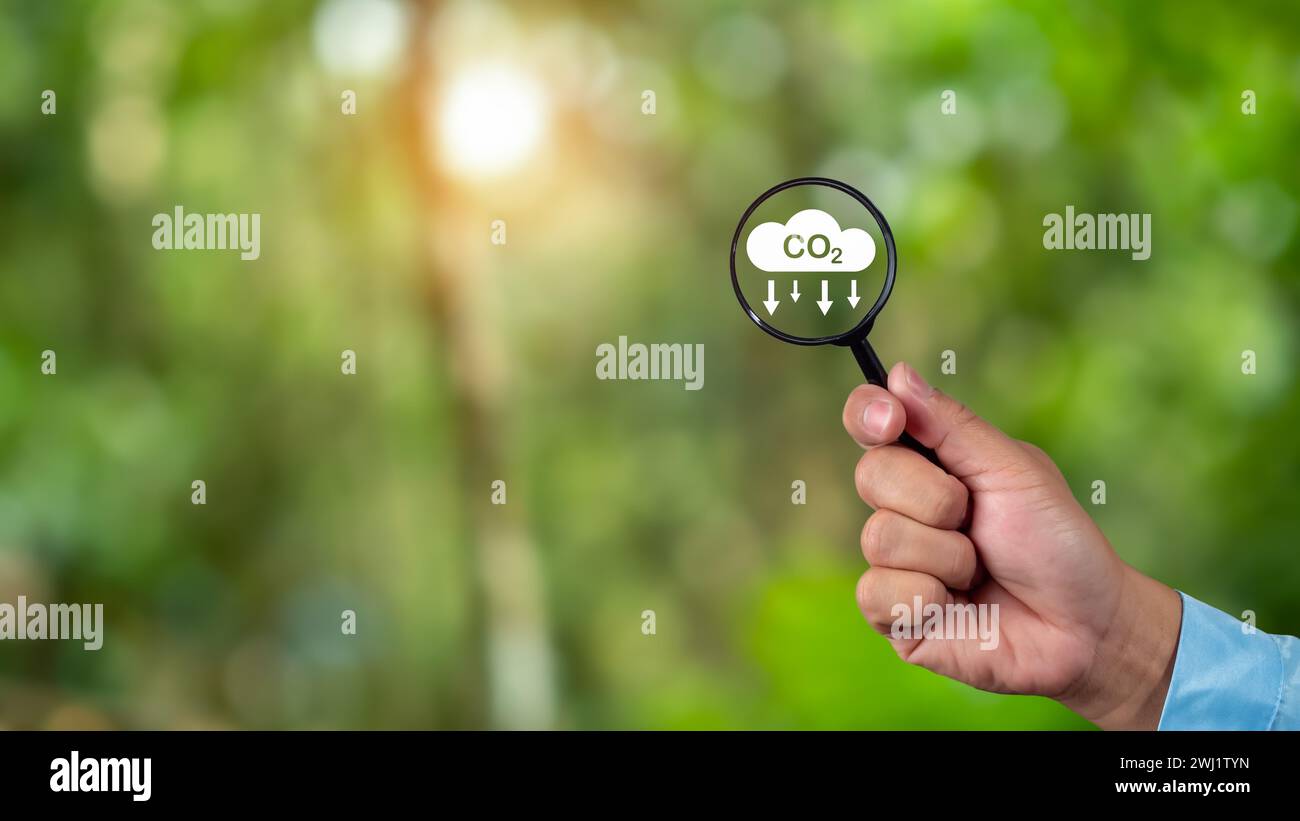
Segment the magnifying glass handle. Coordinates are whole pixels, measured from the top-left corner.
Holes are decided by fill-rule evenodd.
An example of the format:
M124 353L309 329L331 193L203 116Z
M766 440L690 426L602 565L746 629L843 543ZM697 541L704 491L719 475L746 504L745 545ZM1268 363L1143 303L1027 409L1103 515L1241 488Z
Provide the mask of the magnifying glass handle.
M849 345L868 383L882 387L887 387L887 373L878 356L865 337ZM943 467L934 451L924 446L911 435L905 431L899 437L898 442L923 456L929 461L939 467Z

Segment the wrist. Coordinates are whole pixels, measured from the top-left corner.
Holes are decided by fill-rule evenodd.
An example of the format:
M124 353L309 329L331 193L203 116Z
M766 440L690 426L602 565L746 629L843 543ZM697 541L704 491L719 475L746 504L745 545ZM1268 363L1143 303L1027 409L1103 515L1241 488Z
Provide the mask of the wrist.
M1116 612L1097 643L1093 662L1080 680L1057 700L1103 729L1155 730L1158 726L1172 675L1182 618L1182 601L1176 591L1124 564Z

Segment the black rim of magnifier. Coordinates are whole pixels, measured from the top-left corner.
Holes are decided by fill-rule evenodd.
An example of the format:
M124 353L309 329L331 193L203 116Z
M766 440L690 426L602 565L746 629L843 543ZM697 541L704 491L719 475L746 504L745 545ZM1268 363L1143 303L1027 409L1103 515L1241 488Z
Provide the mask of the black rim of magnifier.
M811 346L827 344L850 345L866 336L870 331L876 317L886 302L892 290L896 274L896 251L892 232L884 216L869 198L848 184L833 179L821 177L802 177L789 180L772 187L755 199L739 220L731 245L730 264L731 279L737 299L751 320L767 333L788 343ZM882 233L886 245L887 268L885 283L875 303L859 323L842 334L811 338L791 335L764 321L749 304L739 284L735 261L738 244L742 231L755 210L772 196L784 190L801 185L818 185L838 190L853 198L871 213Z

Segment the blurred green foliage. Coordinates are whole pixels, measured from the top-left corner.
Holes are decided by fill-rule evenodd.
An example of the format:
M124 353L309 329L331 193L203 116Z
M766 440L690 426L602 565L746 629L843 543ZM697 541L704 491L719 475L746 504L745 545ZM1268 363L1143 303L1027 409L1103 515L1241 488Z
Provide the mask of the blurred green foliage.
M72 641L0 646L0 724L13 727L390 727L1065 728L1087 725L1050 701L988 695L903 665L855 612L859 530L867 514L850 479L858 451L840 428L840 406L859 376L845 351L786 347L756 330L735 306L725 255L738 214L767 186L794 175L834 175L869 193L899 238L899 283L872 339L887 362L904 358L1007 431L1047 449L1086 505L1094 479L1107 481L1107 505L1089 507L1122 555L1142 570L1232 613L1255 610L1262 630L1298 632L1296 361L1300 79L1296 6L1271 2L708 2L436 4L92 0L6 3L0 26L0 598L105 603L105 648L89 654ZM547 133L523 166L491 179L464 178L437 153L439 91L468 63L497 54L513 60L546 91ZM180 203L189 211L262 213L262 256L152 250L150 218ZM706 386L595 380L595 347L623 334L634 341L704 343ZM1043 250L1042 217L1064 210L1153 214L1152 258ZM401 41L382 66L384 28L368 16L398 9ZM358 636L340 634L341 610L357 611ZM357 376L339 373L342 350L358 352ZM957 352L957 374L938 374L941 351ZM490 482L506 481L508 504L490 505ZM357 91L357 115L340 113L341 90ZM207 505L190 504L192 480L207 481ZM44 349L57 351L58 375L40 374ZM793 480L807 482L807 505L789 504ZM495 219L507 221L507 245L488 242ZM944 89L957 92L957 115L939 113ZM40 113L42 90L57 91L57 114ZM1258 374L1241 374L1242 350L1257 352ZM642 635L642 611L655 610L656 635ZM1241 113L1243 90L1257 94L1257 114ZM656 113L642 114L643 90L656 91Z

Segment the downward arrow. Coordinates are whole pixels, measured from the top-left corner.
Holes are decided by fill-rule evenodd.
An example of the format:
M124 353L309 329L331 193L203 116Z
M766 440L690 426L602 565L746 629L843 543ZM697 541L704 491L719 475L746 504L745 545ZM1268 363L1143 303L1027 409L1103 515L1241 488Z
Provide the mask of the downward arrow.
M851 295L847 298L849 303L852 308L856 308L856 306L860 300L860 298L857 293L857 280L851 280Z
M821 299L816 303L819 307L824 316L827 314L832 303L828 296L828 280L821 280Z
M774 292L774 280L768 280L768 298L763 302L770 316L774 313L779 304L779 301L775 299Z
M796 278L793 282L792 290L790 294L792 301L797 302L801 295L798 289L798 282Z

